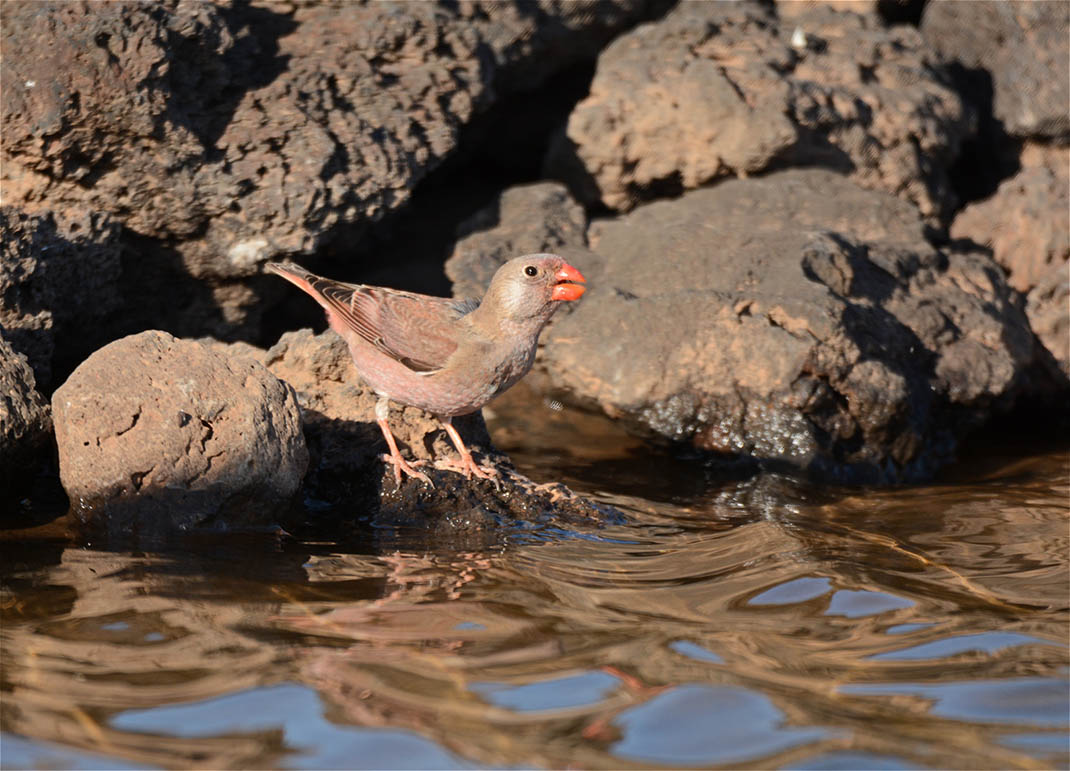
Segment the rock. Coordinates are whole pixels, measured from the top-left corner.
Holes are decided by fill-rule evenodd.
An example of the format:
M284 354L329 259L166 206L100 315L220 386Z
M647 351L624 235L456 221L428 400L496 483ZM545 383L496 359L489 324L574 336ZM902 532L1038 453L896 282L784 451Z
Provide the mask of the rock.
M118 283L121 271L117 224L107 216L89 212L71 212L70 216L50 213L31 215L6 206L0 208L0 238L3 244L0 254L0 324L13 347L27 357L40 386L47 390L51 388L54 376L62 378L93 350L109 340L107 333L112 317L120 306Z
M1070 234L1067 213L1070 209L1070 148L1027 144L1021 155L1022 168L1016 175L1002 183L994 196L965 208L952 223L951 232L953 238L971 240L990 248L996 261L1007 271L1009 284L1028 296L1026 312L1034 332L1052 355L1065 376L1070 378Z
M946 217L955 205L946 170L973 129L973 117L930 60L929 50L916 30L908 26L885 27L874 13L865 15L822 5L796 8L782 21L773 7L755 3L683 2L660 21L645 24L618 38L601 54L589 95L571 113L564 138L551 150L548 166L586 202L599 201L613 210L627 210L648 199L678 194L723 176L746 176L787 165L824 166L848 173L863 187L889 192L915 203L927 218Z
M36 465L48 445L51 433L51 418L48 404L37 390L33 371L28 364L25 356L17 352L5 339L6 334L0 327L0 501L5 501L23 489L36 472Z
M475 478L468 480L456 472L423 467L435 487L407 478L398 489L391 470L379 457L388 450L375 420L376 395L360 380L343 341L333 331L315 335L308 329L284 334L272 349L258 352L247 345L234 350L237 355L253 356L295 388L302 409L311 457L310 471L305 486L306 495L331 506L343 506L347 513L355 510L387 520L414 517L462 517L476 522L502 515L526 520L549 514L584 517L603 516L606 509L591 504L559 484L537 485L513 469L507 457L493 448L480 413L454 419L453 424L476 457L491 462L501 473L499 484ZM437 418L417 409L391 403L390 424L401 451L410 459L430 461L456 454Z
M808 470L828 480L886 482L923 479L951 457L957 439L994 411L1011 406L1032 353L1032 334L998 266L981 252L941 253L926 242L924 224L913 205L886 194L865 190L840 175L817 169L779 172L760 179L728 181L673 201L648 204L621 218L593 222L586 236L603 267L592 266L585 298L548 328L536 367L573 402L602 410L643 432L707 450Z
M1001 0L979 0L971 3L929 2L925 9L920 29L924 38L942 58L972 69L979 68L991 72L995 114L1010 134L1025 137L1070 138L1070 71L1067 66L1070 55L1070 4L1063 2L1008 2Z
M123 242L138 259L126 287L166 290L171 302L134 305L141 323L194 335L256 332L262 303L249 283L268 259L312 254L342 231L349 244L386 215L403 207L417 183L456 149L460 130L509 89L528 87L586 55L608 37L665 4L659 0L614 0L597 4L551 3L532 6L491 2L444 4L397 2L353 3L103 3L14 0L4 3L2 97L4 199L27 210L94 211L110 215L123 225ZM199 291L191 276L210 284Z
M280 521L306 473L308 455L301 427L301 416L293 390L251 359L231 358L195 342L179 340L163 332L149 331L117 340L91 355L52 396L61 480L82 523L113 533L134 532L149 536L194 528L226 528L269 525Z

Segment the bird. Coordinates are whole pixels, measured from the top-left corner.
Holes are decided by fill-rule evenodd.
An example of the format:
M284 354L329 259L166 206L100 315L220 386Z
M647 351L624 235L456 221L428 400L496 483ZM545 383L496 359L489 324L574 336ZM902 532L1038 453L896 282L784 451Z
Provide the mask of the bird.
M432 485L430 478L417 468L427 462L404 460L389 426L389 401L422 409L438 417L459 454L460 461L438 460L434 467L497 482L498 470L477 464L452 423L454 417L473 413L521 379L533 365L539 335L561 304L578 300L586 291L584 275L558 255L541 253L512 258L497 269L482 299L455 300L384 287L345 283L318 276L290 261L266 263L265 269L286 279L315 299L326 313L330 328L346 341L357 372L378 396L375 414L390 453L380 457L392 466L397 487L401 486L404 474Z

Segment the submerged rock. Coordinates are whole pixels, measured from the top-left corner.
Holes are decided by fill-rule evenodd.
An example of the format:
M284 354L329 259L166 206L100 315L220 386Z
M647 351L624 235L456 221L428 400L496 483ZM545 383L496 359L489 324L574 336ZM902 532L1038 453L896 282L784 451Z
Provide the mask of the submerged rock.
M150 331L118 340L92 354L54 394L52 400L61 477L75 513L83 523L114 533L133 532L150 535L191 528L264 526L280 522L300 485L309 461L294 391L255 361L223 355L196 342L180 340L162 332Z
M51 425L50 411L47 403L37 390L34 374L25 357L13 349L4 336L0 333L0 503L21 491L34 474L36 466L49 444Z
M589 96L577 105L569 118L566 137L551 152L550 165L587 202L598 201L614 210L628 210L645 200L677 194L723 176L745 176L784 165L829 167L848 173L862 186L895 194L916 204L927 218L948 216L955 203L946 170L973 129L973 117L934 65L936 60L914 27L885 27L876 16L828 6L793 4L789 18L779 19L775 7L752 2L682 2L662 20L646 24L618 38L601 54Z
M837 480L886 482L924 478L950 458L958 437L998 409L1012 405L1033 351L1030 329L997 265L981 252L943 253L925 241L923 221L913 205L889 195L864 189L842 176L822 170L795 170L752 180L734 180L666 202L648 204L621 218L593 222L586 237L597 258L588 266L589 291L581 303L549 325L537 364L552 385L580 404L596 407L642 431L707 450L785 464ZM470 261L464 239L457 246L455 272ZM513 227L504 223L479 235L483 244ZM465 266L465 275L481 274Z

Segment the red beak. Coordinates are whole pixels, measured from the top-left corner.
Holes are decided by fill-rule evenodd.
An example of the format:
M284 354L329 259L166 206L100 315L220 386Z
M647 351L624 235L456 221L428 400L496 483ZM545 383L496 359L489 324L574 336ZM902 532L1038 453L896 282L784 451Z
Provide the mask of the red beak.
M585 291L585 287L579 284L586 283L583 275L574 267L566 263L553 275L556 281L552 291L552 300L561 301L573 301L579 299Z

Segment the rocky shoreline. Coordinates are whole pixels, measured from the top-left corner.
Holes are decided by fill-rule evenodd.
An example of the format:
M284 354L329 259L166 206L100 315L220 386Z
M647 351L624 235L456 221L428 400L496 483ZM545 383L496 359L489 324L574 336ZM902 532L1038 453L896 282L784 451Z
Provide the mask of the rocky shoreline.
M333 333L312 334L320 314L262 273L265 262L284 257L340 279L478 297L499 264L522 253L558 252L587 276L590 292L546 329L530 384L539 393L616 420L646 443L692 447L712 462L741 460L837 483L907 483L932 478L971 432L998 416L1039 408L1051 425L1066 425L1070 393L1070 81L1066 70L1070 6L1061 3L693 2L606 0L596 3L392 3L240 2L85 3L12 0L1 7L3 44L0 296L0 500L16 502L40 474L58 473L79 521L104 533L287 525L303 516L300 500L340 501L386 516L472 514L473 521L535 515L598 516L601 509L561 486L535 486L493 448L480 414L455 423L466 441L504 471L502 485L434 471L434 486L396 485L382 466L373 402ZM395 410L398 439L415 459L451 451L435 419L414 409ZM19 508L5 509L5 527L19 527Z

